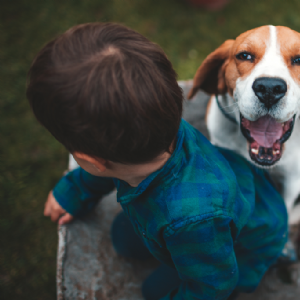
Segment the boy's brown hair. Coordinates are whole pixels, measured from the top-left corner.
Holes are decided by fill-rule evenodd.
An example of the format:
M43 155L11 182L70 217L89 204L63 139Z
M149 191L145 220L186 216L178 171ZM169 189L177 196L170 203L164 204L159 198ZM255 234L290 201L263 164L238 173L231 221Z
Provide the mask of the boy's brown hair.
M46 45L38 54L30 68L28 76L27 97L38 121L47 128L56 139L60 142L71 152L79 152L117 162L133 164L148 162L169 149L176 136L180 123L182 111L182 92L176 81L176 74L166 56L160 47L133 30L117 24L107 23L89 23L74 27Z

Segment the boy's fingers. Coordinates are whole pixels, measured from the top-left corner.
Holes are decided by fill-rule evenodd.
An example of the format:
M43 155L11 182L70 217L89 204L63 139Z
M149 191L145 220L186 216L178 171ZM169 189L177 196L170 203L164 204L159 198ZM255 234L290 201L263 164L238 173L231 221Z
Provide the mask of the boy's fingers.
M44 216L50 216L52 211L54 207L53 207L56 201L53 195L52 191L50 191L50 193L48 195L44 208Z
M51 212L51 209L49 205L48 206L46 201L44 209L44 216L50 216Z
M58 224L59 222L59 226L60 225L66 224L72 221L74 217L71 215L71 214L67 213L60 218Z
M62 211L56 210L52 210L50 216L51 220L54 222L56 222L63 213Z
M66 212L58 203L53 195L52 190L48 195L47 202L46 200L44 211L44 215L46 216L50 216L51 220L54 222L56 222L60 217L66 213Z

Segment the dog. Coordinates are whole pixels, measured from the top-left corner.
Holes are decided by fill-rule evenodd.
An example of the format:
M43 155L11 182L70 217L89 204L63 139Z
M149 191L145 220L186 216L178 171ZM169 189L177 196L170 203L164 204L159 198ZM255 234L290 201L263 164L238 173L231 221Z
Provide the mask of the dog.
M281 186L281 192L286 204L289 216L289 223L294 224L300 221L300 205L295 206L295 202L300 192L300 124L299 120L300 106L300 33L283 26L263 26L243 33L234 40L227 40L207 57L200 66L195 74L192 87L188 95L189 99L193 98L199 89L213 95L207 105L206 120L211 142L218 146L236 151L257 166L261 168L269 169L274 181Z

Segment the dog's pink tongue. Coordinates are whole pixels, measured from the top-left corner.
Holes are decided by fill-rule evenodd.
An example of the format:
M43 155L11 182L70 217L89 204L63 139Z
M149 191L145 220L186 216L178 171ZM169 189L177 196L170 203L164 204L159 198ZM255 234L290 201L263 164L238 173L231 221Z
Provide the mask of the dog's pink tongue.
M276 140L280 139L282 135L283 131L282 125L281 123L277 123L272 117L268 116L264 116L253 122L250 122L248 128L250 131L252 138L260 145L264 147L268 148L272 147Z

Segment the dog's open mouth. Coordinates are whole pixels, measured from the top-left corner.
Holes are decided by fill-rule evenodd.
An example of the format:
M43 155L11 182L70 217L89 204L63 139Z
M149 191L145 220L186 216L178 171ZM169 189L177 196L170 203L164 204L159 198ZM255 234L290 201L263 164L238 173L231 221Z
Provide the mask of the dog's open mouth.
M240 124L242 133L245 136L249 143L249 154L252 160L258 164L262 166L272 166L281 158L283 150L283 143L288 140L293 130L294 123L295 119L295 115L289 120L283 123L278 123L275 119L268 115L262 117L255 121L250 121L241 115L241 120Z

